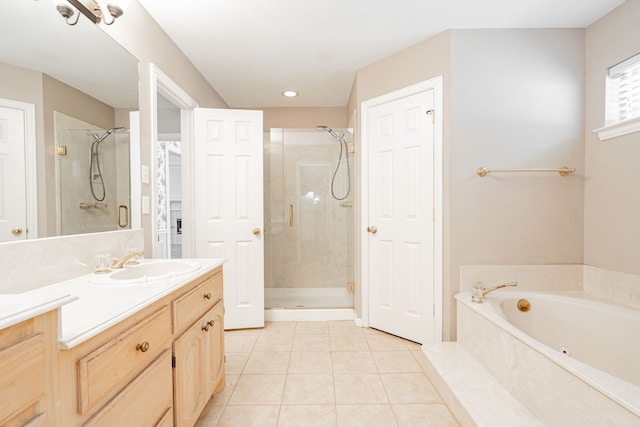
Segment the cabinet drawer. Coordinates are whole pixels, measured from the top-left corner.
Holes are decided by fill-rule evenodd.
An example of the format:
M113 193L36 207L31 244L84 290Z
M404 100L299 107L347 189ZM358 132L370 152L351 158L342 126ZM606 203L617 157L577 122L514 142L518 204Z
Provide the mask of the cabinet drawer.
M96 404L127 382L137 373L150 363L163 349L168 348L171 337L171 323L169 307L165 306L149 316L133 327L120 334L78 361L78 413L84 414L91 410Z
M177 333L187 328L207 311L213 307L216 303L222 299L223 293L222 285L223 281L222 273L218 273L193 289L175 300L173 303L174 319L174 332Z
M92 418L83 425L86 426L95 426L114 427L133 426L137 427L154 426L166 422L167 414L171 413L173 393L172 386L171 352L167 349L146 369L130 383L114 398L110 401Z
M44 334L37 334L0 351L0 391L0 424L11 416L38 402L45 393L45 347Z

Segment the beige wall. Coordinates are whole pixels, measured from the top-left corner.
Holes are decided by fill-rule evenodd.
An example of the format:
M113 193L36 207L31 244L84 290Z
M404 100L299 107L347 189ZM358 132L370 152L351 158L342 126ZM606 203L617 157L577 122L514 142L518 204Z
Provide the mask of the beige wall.
M474 175L480 165L495 168L552 168L566 164L581 171L584 165L582 112L584 76L584 30L453 30L441 34L359 71L353 92L358 100L350 99L349 104L358 106L364 100L440 75L444 75L444 309L443 334L445 339L455 339L455 306L453 297L459 288L459 266L466 264L582 263L582 173L566 178L550 175L492 176L482 179Z
M347 111L345 107L290 107L288 108L252 108L263 111L263 125L264 129L279 128L314 128L319 125L323 125L334 128L347 128Z
M587 77L586 82L585 133L586 164L584 230L585 234L584 257L586 264L630 274L640 274L639 250L640 234L640 188L640 170L637 163L640 158L640 134L636 133L600 142L592 130L604 126L605 76L608 68L640 52L640 26L638 22L640 15L640 1L629 0L587 29L586 46Z

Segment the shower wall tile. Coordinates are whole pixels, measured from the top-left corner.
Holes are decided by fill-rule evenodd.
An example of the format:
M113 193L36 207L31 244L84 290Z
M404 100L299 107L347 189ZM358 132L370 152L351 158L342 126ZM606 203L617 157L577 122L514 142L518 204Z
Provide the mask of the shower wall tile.
M483 282L484 286L488 287L501 283L517 281L519 290L572 291L580 291L583 287L583 266L579 264L572 265L464 265L460 267L460 292L470 292L477 281Z
M618 272L592 266L584 265L584 291L597 296L608 299L616 303L627 305L640 310L640 276L626 273Z
M0 293L19 293L38 288L93 272L95 268L95 253L108 253L113 257L120 257L126 254L126 248L136 247L142 250L144 246L144 233L142 229L55 237L6 243L0 244Z

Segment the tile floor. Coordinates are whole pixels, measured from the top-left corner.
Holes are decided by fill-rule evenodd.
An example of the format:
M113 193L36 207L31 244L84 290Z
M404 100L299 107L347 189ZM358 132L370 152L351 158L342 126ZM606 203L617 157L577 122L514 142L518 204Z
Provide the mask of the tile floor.
M458 425L421 367L426 359L419 345L373 329L359 328L351 321L332 321L328 322L268 322L263 329L229 331L225 333L226 359L226 388L211 399L195 427L230 426L234 427L253 426L265 427L272 426L328 427L367 426L383 427L387 426L436 427Z

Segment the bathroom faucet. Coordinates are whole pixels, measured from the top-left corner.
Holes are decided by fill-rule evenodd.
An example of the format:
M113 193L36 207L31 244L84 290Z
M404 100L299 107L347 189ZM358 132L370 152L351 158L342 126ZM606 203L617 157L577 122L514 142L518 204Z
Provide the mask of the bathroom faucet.
M477 282L473 289L472 296L472 302L481 304L483 301L485 296L489 293L495 290L506 287L513 287L518 285L518 282L511 282L498 285L491 287L487 289L482 288L482 284L479 282Z
M139 251L132 253L125 256L118 260L119 259L114 259L111 268L114 269L123 268L126 262L130 260L135 257L144 255L144 251Z

